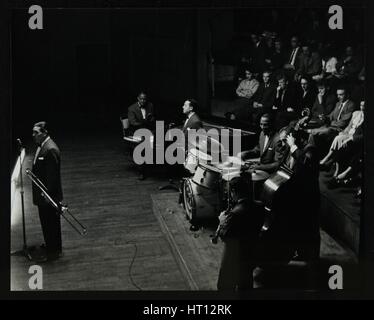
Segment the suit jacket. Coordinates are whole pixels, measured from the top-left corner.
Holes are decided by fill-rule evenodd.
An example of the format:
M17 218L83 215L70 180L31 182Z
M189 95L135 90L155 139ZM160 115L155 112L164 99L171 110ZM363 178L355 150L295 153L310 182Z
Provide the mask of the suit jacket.
M299 104L300 110L307 108L311 109L314 104L316 96L316 94L314 90L313 89L309 89L306 94L307 95L303 96L303 91L304 90L300 89L299 94Z
M301 74L312 76L320 74L322 70L322 60L319 54L315 52L313 52L310 57L303 55L300 56L299 65L299 69L298 67L297 73L303 75Z
M333 127L340 129L338 130L343 130L348 125L353 113L355 110L355 105L353 101L349 100L347 100L342 111L339 120L338 118L340 111L340 102L337 102L335 107L333 111L329 114L328 119L330 122L330 126Z
M263 169L267 171L274 171L278 167L279 163L279 158L277 153L278 147L279 135L275 133L270 135L268 142L266 146L264 146L265 142L265 136L263 132L261 132L259 138L259 143L253 149L246 153L243 157L247 159L255 157L260 157L260 162L262 166L263 164Z
M197 130L201 128L203 128L203 126L202 122L199 117L196 113L194 113L183 126L183 130L182 128L184 134L187 135L189 129L193 129Z
M275 105L278 109L278 112L281 112L286 111L289 107L293 108L298 111L300 108L297 96L297 91L294 86L290 85L288 85L285 91L284 96L282 101L282 92L280 92L280 94L278 98L276 98Z
M146 113L146 118L144 119L140 108L138 104L139 103L135 103L128 108L128 118L130 125L130 130L133 131L140 128L146 128L148 127L150 123L154 121L154 108L152 103L148 102L145 107Z
M271 109L274 104L276 96L276 86L273 84L269 84L269 85L266 89L264 83L261 83L255 95L254 96L254 101L255 101L262 104L264 109Z
M55 200L60 202L63 198L62 188L61 184L60 163L60 150L52 139L49 139L43 146L40 151L36 160L32 167L32 172L37 176L47 189L48 194ZM33 203L38 206L50 206L42 196L41 192L38 187L32 184L33 199Z
M333 94L325 94L322 98L322 103L319 102L318 95L315 99L313 106L311 110L311 118L317 121L318 117L318 116L322 114L326 116L330 114L334 108L336 103L336 96Z

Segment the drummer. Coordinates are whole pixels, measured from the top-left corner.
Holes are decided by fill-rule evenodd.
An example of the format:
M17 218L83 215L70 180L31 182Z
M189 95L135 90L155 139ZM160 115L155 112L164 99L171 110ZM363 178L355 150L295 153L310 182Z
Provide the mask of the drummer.
M261 170L265 171L269 173L273 173L277 168L279 166L279 162L276 150L279 139L279 134L275 131L274 126L273 120L270 114L264 114L260 120L260 125L261 131L258 144L251 150L241 152L237 156L247 163L250 167L251 171L257 170Z

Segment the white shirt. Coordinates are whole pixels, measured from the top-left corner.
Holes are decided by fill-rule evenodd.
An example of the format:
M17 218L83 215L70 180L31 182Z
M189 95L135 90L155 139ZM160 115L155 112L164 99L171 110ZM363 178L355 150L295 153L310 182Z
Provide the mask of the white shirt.
M295 160L293 156L291 155L299 148L295 145L293 145L292 147L291 145L290 151L289 160L288 164L287 164L290 169L292 170L294 166L295 162Z
M264 152L266 148L268 143L269 143L269 136L267 135L265 135L264 145L263 148L263 152Z
M322 68L325 72L330 73L336 72L336 66L338 61L337 60L335 57L331 57L328 61L322 60Z
M342 103L340 107L340 111L338 115L337 120L339 120L341 116L341 114L347 101L346 101Z
M36 151L34 159L33 164L35 164L38 156L42 147L43 147L48 140L50 140L50 139L49 135L42 143L41 146L38 147Z
M297 48L293 49L293 51L290 58L291 59L290 64L294 66L295 64L296 56L298 52L299 48L298 46Z

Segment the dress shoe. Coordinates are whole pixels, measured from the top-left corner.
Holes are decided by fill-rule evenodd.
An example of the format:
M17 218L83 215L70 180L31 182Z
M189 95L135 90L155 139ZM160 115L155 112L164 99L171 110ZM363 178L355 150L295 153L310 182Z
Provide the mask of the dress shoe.
M199 226L195 225L191 225L190 227L190 231L193 231L194 232L199 230Z
M36 262L37 263L44 263L48 261L48 260L47 256L43 253L39 253L41 252L32 254L32 260Z

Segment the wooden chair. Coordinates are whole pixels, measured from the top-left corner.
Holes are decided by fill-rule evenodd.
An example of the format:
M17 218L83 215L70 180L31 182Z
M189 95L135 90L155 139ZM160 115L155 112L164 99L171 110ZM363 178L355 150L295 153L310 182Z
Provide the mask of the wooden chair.
M126 148L126 154L128 155L132 155L132 153L135 147L141 140L138 138L137 138L130 134L129 130L130 126L128 118L120 117L120 119L122 127L123 135L123 140L126 142L126 146L129 148Z

